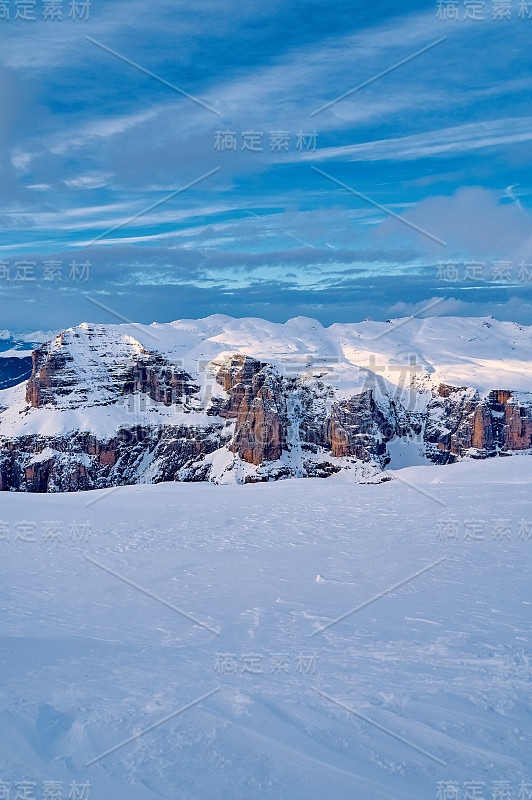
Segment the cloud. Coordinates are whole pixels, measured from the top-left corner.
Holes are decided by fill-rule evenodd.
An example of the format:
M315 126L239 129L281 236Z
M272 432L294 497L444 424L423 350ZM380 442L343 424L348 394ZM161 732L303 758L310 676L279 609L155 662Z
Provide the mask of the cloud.
M432 157L454 157L458 154L463 155L475 150L499 148L511 144L524 143L532 141L532 117L505 118L447 127L425 133L412 135L407 137L373 141L360 144L320 149L316 154L302 153L304 160L317 161L337 160L341 159L350 161L367 160L397 160L401 161L416 160Z
M397 220L388 219L374 231L375 238L382 243L389 241L414 241L428 253L435 254L443 261L457 257L472 260L496 258L513 261L522 259L532 261L532 217L524 215L516 203L500 203L501 194L481 187L461 187L451 196L437 196L424 199L404 215L408 220L445 241L447 245L444 249L429 239L411 231Z
M9 69L0 83L4 112L0 125L2 256L25 253L28 258L91 259L94 266L89 286L0 286L9 313L28 320L37 314L72 324L97 313L83 297L89 291L110 299L128 317L150 321L222 311L282 318L298 312L326 320L370 315L386 319L395 303L417 304L446 290L435 277L438 259L530 258L531 122L527 96L532 82L528 69L529 30L525 24L441 25L433 7L420 10L414 3L353 6L351 0L334 0L333 4L227 1L222 14L217 0L198 0L190 7L167 0L150 5L138 0L94 1L88 24L22 25L7 27L2 56ZM368 204L313 173L308 163L334 162L330 173L449 242L443 253L430 242ZM85 33L222 111L220 119L164 85L85 40ZM310 112L445 34L447 40L313 118ZM88 249L87 242L219 165L219 174L108 235L101 246ZM487 302L485 288L458 287L455 302L474 311ZM237 152L221 153L214 148L216 129L234 129L238 138ZM241 131L263 131L264 152L251 154L241 149ZM299 153L294 143L299 130L319 133L316 153ZM288 129L292 140L288 152L270 150L268 132ZM504 286L488 295L515 314ZM527 316L525 287L514 292Z

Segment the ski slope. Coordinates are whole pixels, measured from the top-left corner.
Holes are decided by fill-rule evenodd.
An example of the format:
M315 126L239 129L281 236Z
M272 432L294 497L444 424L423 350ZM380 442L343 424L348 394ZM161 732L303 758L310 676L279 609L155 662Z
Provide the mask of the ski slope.
M173 483L58 495L3 494L0 515L2 645L0 649L0 779L11 786L27 780L40 798L46 781L57 781L67 797L70 784L90 785L90 800L216 800L220 799L361 800L433 800L444 783L456 782L462 799L468 782L478 781L488 799L497 783L505 781L516 799L522 782L532 787L530 655L532 522L532 457L518 455L481 463L468 461L445 467L409 467L390 473L388 483L356 485L345 473L328 479L233 486Z

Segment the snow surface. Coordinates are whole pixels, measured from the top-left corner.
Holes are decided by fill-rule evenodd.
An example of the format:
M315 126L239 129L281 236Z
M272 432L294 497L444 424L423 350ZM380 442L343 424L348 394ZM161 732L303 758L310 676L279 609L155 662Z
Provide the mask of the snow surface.
M17 344L22 343L30 344L37 343L42 343L48 341L56 336L60 331L44 331L40 330L28 333L11 332L11 331L4 329L0 331L0 340L14 340Z
M518 454L504 459L388 471L394 481L359 486L345 473L329 478L238 486L172 483L59 495L2 494L0 519L11 540L0 542L2 568L0 676L0 781L35 781L39 791L45 781L91 783L90 800L263 800L354 800L433 800L439 782L464 782L481 781L488 799L495 781L509 781L515 799L521 781L531 782L530 566L532 543L521 522L525 519L532 533L532 457ZM97 757L214 690L215 694L104 757ZM219 654L235 656L236 674L223 674ZM33 542L15 541L16 532L33 520ZM260 674L242 671L252 654L262 657ZM368 605L367 601L421 571L426 571ZM287 655L287 670L271 671L278 653ZM485 538L476 542L464 535L473 522ZM315 669L297 668L300 655L309 660L316 653ZM441 538L443 525L456 524L457 538ZM62 542L46 540L45 533L54 526L62 533ZM327 629L319 630L359 606L364 606ZM510 537L493 534L506 521ZM176 610L193 616L203 627Z
M32 350L30 349L15 349L13 348L5 351L0 351L0 358L14 358L25 359L30 357Z

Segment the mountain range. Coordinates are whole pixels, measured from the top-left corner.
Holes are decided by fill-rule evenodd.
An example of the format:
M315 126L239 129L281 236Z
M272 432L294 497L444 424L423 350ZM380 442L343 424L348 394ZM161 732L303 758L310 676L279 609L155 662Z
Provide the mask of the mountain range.
M9 359L11 372L0 391L0 491L59 492L167 481L209 481L217 483L248 483L290 477L328 477L347 470L358 482L378 482L390 478L390 471L397 467L503 456L532 449L532 328L489 318L407 318L323 326L316 320L299 317L280 324L259 319L218 316L160 324L81 324L35 344L28 363L29 351L4 347L0 364Z

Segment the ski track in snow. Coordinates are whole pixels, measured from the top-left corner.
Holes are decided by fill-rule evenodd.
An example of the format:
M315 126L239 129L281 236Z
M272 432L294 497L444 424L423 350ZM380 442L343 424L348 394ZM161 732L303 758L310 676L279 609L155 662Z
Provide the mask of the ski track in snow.
M87 508L95 493L55 495L2 494L0 520L9 527L10 541L0 541L2 569L0 675L0 781L91 781L91 800L234 799L346 800L435 799L438 781L511 781L515 796L521 780L532 781L530 757L530 569L532 538L517 536L521 519L532 523L532 457L521 455L492 461L403 468L398 475L446 503L445 507L398 480L376 485L358 485L342 476L243 486L168 484L123 487ZM216 688L219 692L87 768L86 763ZM441 558L445 561L313 637L315 631ZM217 636L88 561L87 556L221 633ZM484 541L463 541L465 520L484 522ZM52 519L62 526L63 542L43 542L42 525ZM35 543L14 540L20 521L35 521ZM70 522L91 522L87 542L70 540ZM438 538L439 522L458 521L459 540ZM494 520L511 520L511 539L492 538ZM349 707L393 733L398 739L349 712ZM234 672L222 670L220 653L235 663ZM408 742L447 763L445 767L409 746ZM244 671L255 655L260 671ZM344 708L317 694L316 689L344 704Z

